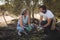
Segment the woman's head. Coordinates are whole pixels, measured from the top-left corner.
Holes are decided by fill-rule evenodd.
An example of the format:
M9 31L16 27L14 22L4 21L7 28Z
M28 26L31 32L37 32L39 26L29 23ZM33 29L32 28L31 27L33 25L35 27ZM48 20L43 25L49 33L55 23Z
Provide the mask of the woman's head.
M27 15L28 10L27 9L23 9L21 14L23 15Z

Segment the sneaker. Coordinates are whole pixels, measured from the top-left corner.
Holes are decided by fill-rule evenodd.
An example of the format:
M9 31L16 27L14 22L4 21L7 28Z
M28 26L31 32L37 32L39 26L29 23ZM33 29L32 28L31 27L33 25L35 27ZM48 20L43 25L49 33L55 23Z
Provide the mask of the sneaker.
M44 38L48 38L48 35L44 34Z
M48 38L48 35L44 34L41 38L45 40L46 39Z
M24 32L22 32L26 35L28 35L28 33Z
M18 32L18 35L21 36L21 34L22 33Z

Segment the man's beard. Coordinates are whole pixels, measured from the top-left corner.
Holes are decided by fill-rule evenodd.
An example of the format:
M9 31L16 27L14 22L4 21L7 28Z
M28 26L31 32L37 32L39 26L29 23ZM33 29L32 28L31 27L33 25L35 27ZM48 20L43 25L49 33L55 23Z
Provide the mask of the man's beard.
M47 11L45 11L47 10L43 11L44 15Z

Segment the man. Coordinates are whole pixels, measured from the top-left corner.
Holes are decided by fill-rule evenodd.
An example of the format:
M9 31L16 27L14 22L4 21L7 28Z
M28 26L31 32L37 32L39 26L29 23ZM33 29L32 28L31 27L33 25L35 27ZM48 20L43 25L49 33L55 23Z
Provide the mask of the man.
M41 25L44 29L44 33L48 35L50 32L50 31L55 29L55 26L52 27L52 24L55 25L53 22L54 22L54 17L53 13L49 10L47 9L45 5L43 5L39 7L40 13L40 21ZM44 20L43 21L43 19L44 19Z

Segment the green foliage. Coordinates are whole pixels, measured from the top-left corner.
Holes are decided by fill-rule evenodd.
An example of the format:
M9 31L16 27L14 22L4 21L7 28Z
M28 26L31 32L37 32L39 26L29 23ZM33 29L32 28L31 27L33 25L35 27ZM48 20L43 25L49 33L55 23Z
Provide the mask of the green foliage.
M8 2L4 5L3 5L2 9L3 7L4 9L12 12L16 15L20 14L21 9L24 8L28 8L28 9L31 14L31 10L33 11L32 15L34 15L34 11L37 5L38 1L39 0L32 0L34 3L34 5L32 6L30 5L31 1L31 0L16 0L12 1L14 0L8 1L10 0L4 0ZM25 2L24 3L24 1L25 1ZM10 3L10 4L9 5L9 3ZM32 8L33 9L31 9L31 8Z
M55 13L60 13L60 0L44 0L44 4Z
M44 3L48 8L49 9L56 15L54 16L60 17L60 0L44 0Z
M31 0L15 0L13 1L14 0L8 1L10 0L4 0L8 2L4 5L0 6L0 8L2 8L6 10L10 11L17 15L18 14L20 14L21 9L24 8L28 8L28 9L31 14L31 9L33 11L32 13L32 17L34 15L34 11L37 10L38 12L37 8L38 8L37 4L38 6L38 0L32 0L34 3L34 5L32 7L30 4ZM48 8L49 9L52 11L53 11L54 14L58 15L60 12L60 0L43 0L44 3ZM9 4L10 1L11 4ZM25 1L25 3L23 2Z

